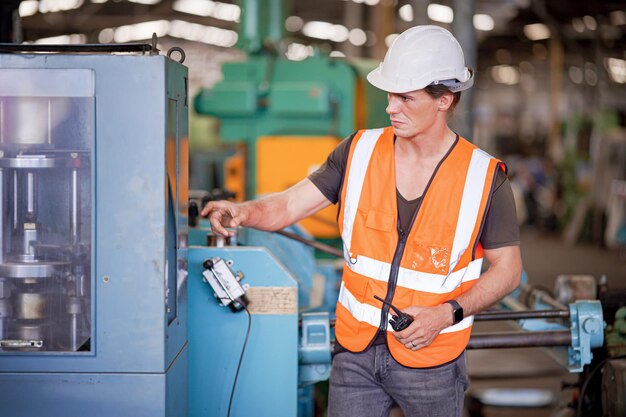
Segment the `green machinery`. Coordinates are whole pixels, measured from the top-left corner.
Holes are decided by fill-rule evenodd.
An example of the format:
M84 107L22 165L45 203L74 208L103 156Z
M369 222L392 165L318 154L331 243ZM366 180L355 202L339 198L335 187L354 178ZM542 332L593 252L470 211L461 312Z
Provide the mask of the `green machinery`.
M323 162L338 142L358 129L386 126L389 122L385 112L386 98L385 93L371 87L364 77L378 62L330 57L317 51L313 56L301 61L293 61L281 56L267 46L281 42L284 11L282 0L245 0L242 5L243 11L239 45L248 55L243 62L230 62L223 65L223 80L210 89L201 90L195 98L194 104L196 113L218 117L220 125L220 136L225 143L240 145L240 159L225 160L224 186L240 199L282 190L302 179ZM337 237L336 227L328 225L335 220L335 212L331 209L326 213L320 212L317 217L321 222L305 221L304 227L316 237L327 238Z

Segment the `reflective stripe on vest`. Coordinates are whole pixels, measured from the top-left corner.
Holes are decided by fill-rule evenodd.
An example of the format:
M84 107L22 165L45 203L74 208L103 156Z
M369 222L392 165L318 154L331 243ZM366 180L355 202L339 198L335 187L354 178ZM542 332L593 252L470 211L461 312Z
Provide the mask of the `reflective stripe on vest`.
M392 263L398 245L397 210L393 148L393 128L359 131L350 147L341 199L342 207L339 217L339 224L344 245L345 261L343 279L337 310L336 335L340 344L350 351L363 351L374 338L379 327L387 329L388 325L381 326L381 303L373 299L374 294L384 298L391 290L394 305L402 309L412 305L434 306L459 296L473 286L480 274L482 262L482 250L478 239L495 174L500 162L460 137L438 168L425 191L422 203L406 241L406 246L397 271L397 279L390 283ZM403 365L413 367L435 366L455 359L465 348L474 318L468 317L461 322L444 330L429 347L413 352L401 345L392 337L388 337L388 345L393 356Z

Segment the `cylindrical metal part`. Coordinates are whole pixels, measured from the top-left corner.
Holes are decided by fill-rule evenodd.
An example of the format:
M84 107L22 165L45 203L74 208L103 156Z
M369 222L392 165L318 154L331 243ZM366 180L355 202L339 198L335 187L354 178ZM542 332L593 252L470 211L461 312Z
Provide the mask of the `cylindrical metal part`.
M43 333L44 335L43 328L39 325L28 325L24 324L22 325L18 325L16 330L16 339L21 340L44 340Z
M70 342L71 350L73 351L77 351L79 347L78 344L78 318L77 314L71 314L70 319Z
M466 349L501 348L535 347L548 346L570 346L572 342L571 332L564 330L563 331L529 332L509 332L473 334L470 339Z
M16 295L16 317L20 319L26 319L31 320L40 319L44 318L45 298L44 294L38 293L21 293Z
M3 263L5 258L4 233L4 222L6 217L5 212L4 203L5 205L4 184L4 170L0 167L0 263Z
M565 318L569 318L570 314L569 310L528 310L526 311L518 311L510 312L512 311L503 312L499 311L495 312L487 312L474 315L474 321L512 320L529 319Z
M27 218L31 221L36 218L36 204L35 200L36 186L36 180L34 172L27 172L26 177L26 210Z
M26 255L26 258L34 260L34 250L33 243L37 243L37 232L36 227L34 223L25 223L23 231L23 237L22 254Z
M18 200L19 196L18 183L18 176L17 171L14 171L13 174L13 225L13 231L17 231L18 219Z
M71 202L70 219L70 244L74 244L78 242L79 230L79 195L78 178L78 174L77 169L73 169L71 176Z

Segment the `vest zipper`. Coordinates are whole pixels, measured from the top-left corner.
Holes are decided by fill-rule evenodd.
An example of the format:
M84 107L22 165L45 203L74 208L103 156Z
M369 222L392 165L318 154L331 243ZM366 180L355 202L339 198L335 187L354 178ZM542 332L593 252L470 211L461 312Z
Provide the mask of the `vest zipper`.
M391 266L387 292L384 300L391 304L394 295L399 271L400 264L405 248L407 238L409 233L412 229L422 204L433 180L442 164L452 152L455 148L459 141L458 133L453 144L445 155L439 162L429 180L422 194L422 198L419 202L414 212L408 228L408 232L403 230L400 226L399 219L399 215L397 220L398 240L398 244L395 251ZM375 335L363 351L371 347L379 332L386 332L387 326L387 316L390 308L387 304L383 304L381 312L381 323Z

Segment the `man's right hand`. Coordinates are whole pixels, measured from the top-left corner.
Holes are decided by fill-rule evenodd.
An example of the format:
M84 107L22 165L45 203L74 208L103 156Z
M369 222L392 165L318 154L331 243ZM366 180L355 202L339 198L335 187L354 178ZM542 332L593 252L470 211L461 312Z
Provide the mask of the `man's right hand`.
M235 228L243 224L246 220L248 216L246 208L246 203L235 203L223 200L209 202L201 211L201 216L209 218L213 232L219 235L226 237L234 236L235 232L227 230L226 228Z

